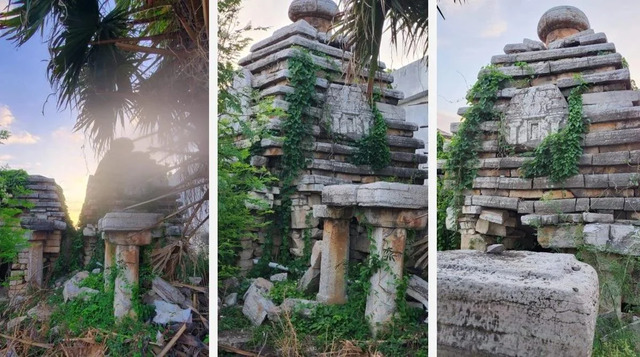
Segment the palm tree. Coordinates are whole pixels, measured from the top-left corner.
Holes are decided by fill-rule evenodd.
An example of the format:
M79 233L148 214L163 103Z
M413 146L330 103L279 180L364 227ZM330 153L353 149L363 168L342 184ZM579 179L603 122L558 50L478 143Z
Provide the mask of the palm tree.
M168 166L168 172L179 175L181 182L174 192L195 196L180 211L190 213L187 219L193 232L208 219L208 213L199 213L208 201L208 2L193 0L14 0L0 15L0 36L12 41L21 46L39 34L45 41L51 54L47 69L47 77L57 95L58 109L71 108L78 112L75 129L84 131L89 137L97 153L105 153L115 136L117 127L130 122L144 138L153 138L154 145L152 149Z
M378 67L378 60L380 52L381 40L386 24L388 25L386 31L390 31L392 45L397 47L400 42L404 43L406 47L414 51L421 50L426 54L428 39L428 0L342 0L344 11L338 15L338 20L335 25L336 31L335 36L343 36L348 39L347 46L353 51L356 73L360 73L362 69L367 69L369 79L367 89L367 94L370 99L373 95L374 75Z

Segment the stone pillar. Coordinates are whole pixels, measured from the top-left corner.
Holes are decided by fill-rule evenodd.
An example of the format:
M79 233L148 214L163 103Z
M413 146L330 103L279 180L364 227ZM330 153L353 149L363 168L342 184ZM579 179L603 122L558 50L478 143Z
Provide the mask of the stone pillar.
M363 217L367 224L374 226L372 237L372 245L371 254L376 254L383 262L383 267L377 270L370 279L371 289L367 299L365 314L369 320L374 334L378 332L384 325L390 321L396 309L397 288L398 282L402 279L404 264L404 257L407 229L423 229L427 222L427 211L414 209L372 208L365 208Z
M118 269L114 289L114 314L117 320L127 316L135 317L135 313L132 308L133 290L139 283L139 246L151 244L151 229L159 223L162 218L161 214L142 213L110 212L99 221L99 230L104 231L105 245L105 278L111 269Z
M346 276L348 267L349 251L349 222L353 215L353 208L349 208L330 207L323 205L317 205L313 207L314 217L319 218L325 218L324 223L323 238L321 260L321 270L319 287L317 298L319 302L330 304L343 304L347 302L346 285Z
M330 288L344 288L346 267L337 272L333 265L324 263L337 256L338 248L344 245L344 249L348 251L348 239L340 241L341 237L348 235L348 225L344 226L347 233L342 234L336 227L336 220L347 218L339 214L354 207L363 215L355 215L365 223L374 226L373 239L375 246L371 253L378 255L385 262L385 266L374 273L370 280L371 287L366 306L366 315L370 322L374 335L391 319L396 308L396 286L403 272L406 229L425 229L427 222L427 186L377 182L372 184L354 185L338 185L328 186L323 189L322 201L329 206L314 206L314 216L325 218L320 287L317 300L327 299L326 291ZM350 218L353 212L349 212Z
M27 274L25 280L27 284L41 287L43 282L43 272L44 266L43 262L44 256L44 243L48 236L46 231L33 231L29 240Z
M109 290L111 271L115 264L115 248L116 248L115 244L111 242L103 236L104 242L104 255L105 253L103 274L105 281L105 290Z

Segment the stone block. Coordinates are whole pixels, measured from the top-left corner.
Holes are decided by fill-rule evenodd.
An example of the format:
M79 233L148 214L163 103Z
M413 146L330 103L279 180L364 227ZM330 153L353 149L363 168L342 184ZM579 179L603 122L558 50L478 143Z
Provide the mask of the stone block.
M614 218L612 214L605 214L589 212L584 212L583 214L583 218L584 222L591 223L612 223L614 222Z
M131 231L148 230L160 223L163 218L162 214L149 213L117 212L111 212L106 214L103 218L99 220L98 227L99 230L104 232L113 231Z
M523 214L527 214L534 213L534 201L519 201L517 207L517 212Z
M585 182L584 175L578 175L567 178L564 182L554 182L547 177L533 178L533 188L536 189L566 188L581 188L585 187Z
M585 243L597 247L604 248L609 240L610 228L611 225L607 224L602 224L594 223L592 224L586 224L583 230Z
M607 174L595 174L593 175L584 175L585 183L585 187L590 188L605 188L609 187L609 175Z
M358 185L333 185L324 187L322 194L322 200L323 204L331 205L336 206L355 206L357 203L357 195Z
M507 221L510 216L509 212L504 210L487 209L483 209L481 213L479 218L486 221L498 224L503 224Z
M563 224L563 225L539 227L537 231L537 242L544 248L574 248L582 244L583 240L583 229L582 225L568 224Z
M481 213L483 209L481 206L466 206L466 205L462 207L462 214L477 215L481 214Z
M497 178L498 187L499 189L520 190L530 190L532 187L532 180L530 179L503 177L502 177Z
M487 235L496 236L507 236L507 227L503 225L496 224L482 219L479 219L476 223L475 230L479 233Z
M534 204L535 213L556 213L575 212L576 203L576 199L557 199L559 200L541 201L536 201Z
M427 210L411 209L413 210L405 209L407 210L384 208L364 208L363 213L365 222L377 227L397 228L416 229L422 229L426 226L428 218Z
M598 277L593 268L576 260L573 255L566 254L507 251L500 255L491 255L469 251L438 252L438 315L438 350L460 356L570 356L581 357L590 355L594 336L598 302Z
M600 197L598 198L590 198L590 208L593 210L624 210L625 198L619 197Z
M401 208L420 209L428 207L428 187L423 185L412 185L399 183L379 182L374 183L359 185L357 192L357 202L359 206L370 207L382 207Z
M492 64L510 63L521 62L535 62L575 57L582 57L592 55L597 55L605 51L610 52L615 52L615 45L612 43L606 43L602 44L598 44L575 47L568 48L552 49L544 51L533 51L522 53L499 55L493 56L491 60Z
M276 306L267 296L269 292L273 287L273 283L263 278L257 278L248 289L243 298L244 304L242 311L245 316L251 321L254 326L259 326L266 319L267 315L275 311Z
M497 196L483 196L473 195L472 198L472 204L474 205L493 208L500 208L514 210L518 210L518 203L520 200L516 198L503 197Z
M534 227L551 225L555 225L559 223L559 215L555 214L547 215L543 215L531 214L529 215L525 215L520 217L522 225L534 226Z
M623 151L619 152L613 152L605 153L593 154L592 163L594 165L602 166L619 165L625 165L629 163L630 156L628 151ZM606 93L612 93L610 92L603 92Z
M579 198L577 199L576 200L576 205L575 210L576 212L587 211L590 209L590 199L588 198Z
M621 189L631 187L637 187L640 181L640 175L636 173L612 173L608 174L609 180L609 188Z

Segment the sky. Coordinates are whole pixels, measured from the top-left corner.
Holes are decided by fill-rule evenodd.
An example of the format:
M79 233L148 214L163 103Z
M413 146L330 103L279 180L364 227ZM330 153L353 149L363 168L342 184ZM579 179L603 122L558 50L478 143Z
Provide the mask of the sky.
M0 39L0 128L9 130L12 135L4 144L0 145L0 166L7 166L13 169L24 169L30 174L54 178L63 190L72 220L76 222L83 202L88 176L95 171L97 162L88 142L82 133L73 132L75 117L70 110L58 110L56 96L49 96L53 91L47 80L46 73L47 60L49 56L46 46L37 35L30 41L19 48L4 38ZM0 8L4 7L1 0Z
M565 5L576 6L584 12L595 32L604 32L607 36L608 41L615 44L617 52L626 58L631 72L631 76L638 84L637 76L640 70L640 48L637 44L637 34L640 34L640 22L638 18L640 4L632 0L610 0L606 1L584 0L468 0L461 5L450 0L443 0L438 3L445 17L444 21L439 15L437 30L438 81L437 85L438 111L438 128L449 132L450 123L460 119L456 114L458 107L466 106L465 95L468 89L474 84L481 67L490 64L491 56L501 54L505 45L511 43L520 43L525 38L539 40L537 34L537 25L542 14L554 6Z

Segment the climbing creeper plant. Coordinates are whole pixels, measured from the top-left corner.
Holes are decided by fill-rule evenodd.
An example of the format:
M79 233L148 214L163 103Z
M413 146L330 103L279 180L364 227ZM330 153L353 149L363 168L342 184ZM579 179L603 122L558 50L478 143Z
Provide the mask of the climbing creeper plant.
M24 170L13 170L0 168L0 263L10 262L17 256L18 252L27 247L27 241L24 237L25 230L21 228L18 216L22 211L23 208L29 208L34 205L16 197L27 194L31 192L26 188L28 175Z
M487 66L477 81L467 94L466 99L471 105L465 114L458 131L451 141L449 155L445 167L447 179L453 181L452 190L454 194L451 200L452 207L461 207L464 190L471 188L472 183L477 173L478 151L481 145L480 126L482 122L495 119L499 114L494 110L494 105L497 100L497 93L501 85L512 78L498 70L493 66Z
M298 48L295 56L289 59L288 68L291 74L290 84L295 90L286 96L286 100L289 104L287 115L282 124L283 141L282 170L280 174L280 180L282 184L281 197L281 204L276 213L283 243L281 247L282 259L289 258L289 237L291 214L292 195L295 191L294 183L301 171L307 166L308 158L304 152L308 152L312 130L312 124L311 120L306 112L312 105L316 103L315 86L318 69L311 56L306 50Z
M374 170L379 170L388 166L391 160L391 155L387 139L387 125L382 114L376 105L376 101L380 99L380 94L376 93L370 102L373 118L373 124L368 134L359 140L356 144L356 151L353 157L353 162L357 165L369 165Z
M561 182L579 172L578 167L579 159L583 152L581 144L583 136L587 129L587 126L582 116L582 93L587 89L587 85L583 81L580 85L572 89L568 98L569 114L567 125L561 130L546 137L536 149L534 153L534 158L524 163L522 167L523 176L527 178L545 176L549 176L552 181L557 182Z

